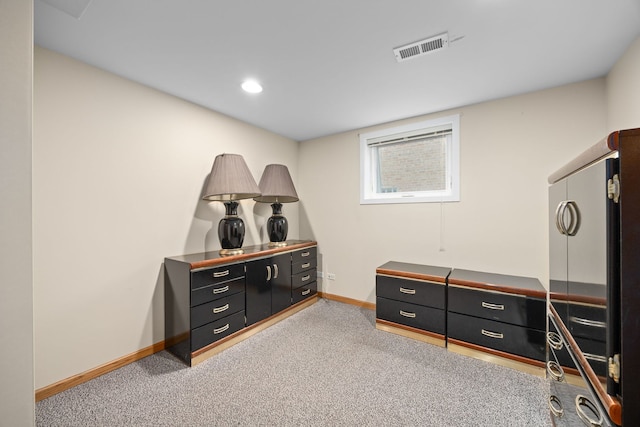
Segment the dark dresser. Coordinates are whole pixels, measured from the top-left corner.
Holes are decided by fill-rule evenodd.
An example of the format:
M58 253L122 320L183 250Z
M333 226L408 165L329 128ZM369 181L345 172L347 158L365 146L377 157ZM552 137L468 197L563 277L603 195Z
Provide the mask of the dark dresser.
M169 257L165 258L165 341L167 350L192 366L269 326L314 303L317 299L316 271L317 263L317 243L313 241L288 241L287 246L275 248L264 245L245 247L243 255L221 256L217 251Z
M444 347L446 334L446 297L447 293L446 280L452 269L448 268L391 261L377 268L376 273L376 325L378 329L399 334Z
M447 345L449 350L527 371L543 377L546 353L546 291L537 279L458 269L453 269L448 279L447 332Z

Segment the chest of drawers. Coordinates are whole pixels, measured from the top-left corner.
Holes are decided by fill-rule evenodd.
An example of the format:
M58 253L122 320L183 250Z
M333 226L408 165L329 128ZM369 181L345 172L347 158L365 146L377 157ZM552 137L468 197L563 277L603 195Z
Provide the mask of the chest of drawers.
M376 328L395 333L445 347L446 325L446 281L451 269L443 267L429 266L391 261L379 267L376 271Z
M450 350L476 357L486 359L487 355L494 356L495 361L502 364L529 365L535 374L542 374L538 368L544 368L546 345L546 291L537 279L488 273L466 270L454 269L448 278L447 337L448 346Z
M311 247L306 249L296 251L292 253L292 282L291 287L292 303L295 304L317 294L317 247Z
M259 331L317 301L316 271L317 243L309 241L288 241L285 247L271 248L266 245L244 248L244 254L229 256L221 256L216 252L184 255L165 258L165 348L191 366Z

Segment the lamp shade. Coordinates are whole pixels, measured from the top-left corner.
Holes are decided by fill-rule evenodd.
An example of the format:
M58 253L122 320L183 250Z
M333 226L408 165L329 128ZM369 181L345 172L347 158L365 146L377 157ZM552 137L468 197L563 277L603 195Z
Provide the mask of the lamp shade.
M259 187L262 194L254 198L254 201L266 203L287 203L299 201L299 199L287 167L279 164L271 164L266 166L259 183Z
M204 200L219 201L225 201L245 199L255 197L261 194L260 190L241 155L225 153L217 156L214 161L209 179L203 198Z

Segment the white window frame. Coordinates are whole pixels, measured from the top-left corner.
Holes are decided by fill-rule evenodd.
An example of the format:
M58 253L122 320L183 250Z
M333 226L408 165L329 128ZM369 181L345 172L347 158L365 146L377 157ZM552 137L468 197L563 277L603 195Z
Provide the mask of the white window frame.
M360 204L412 203L447 202L455 202L460 201L459 134L459 114L445 117L389 128L360 135ZM447 188L443 191L415 191L382 193L376 192L377 169L374 165L373 150L370 145L370 141L379 141L386 138L390 140L402 134L407 135L425 133L434 128L441 127L451 125L452 136L446 150Z

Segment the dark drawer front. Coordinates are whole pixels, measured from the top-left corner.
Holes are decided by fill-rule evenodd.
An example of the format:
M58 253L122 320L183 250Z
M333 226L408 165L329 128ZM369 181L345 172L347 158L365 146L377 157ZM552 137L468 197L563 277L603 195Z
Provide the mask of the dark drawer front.
M444 335L445 331L445 311L440 309L393 300L385 298L376 297L376 316L377 318L412 327Z
M244 276L231 281L219 283L196 289L191 292L191 306L194 306L225 297L241 292L245 292L245 281Z
M474 344L541 361L545 361L545 332L528 328L450 312L449 311L447 327L448 337Z
M292 266L292 272L293 274L297 274L307 270L316 268L317 266L317 258L315 257L308 257L308 258L302 261L303 262L294 263Z
M606 341L606 307L591 306L572 303L568 303L568 323L566 323L574 337L582 337L602 341Z
M241 311L214 322L210 323L195 329L191 333L191 351L195 351L203 347L227 336L244 328L245 322L244 311Z
M245 309L245 296L244 291L233 295L191 308L191 329L196 328L207 323L220 319L231 314Z
M438 283L400 278L381 275L376 275L376 295L380 297L392 299L407 302L414 304L423 305L441 309L445 309L445 295L446 287L444 283Z
M244 276L244 263L237 263L239 264L234 264L197 271L191 273L191 288L194 289L209 285L228 281L239 278Z
M452 286L448 288L448 311L494 320L541 330L546 330L546 301L542 299L500 293L488 292Z
M292 290L302 286L306 286L316 281L316 269L315 269L304 271L306 272L299 273L292 276Z
M315 261L317 257L317 247L311 247L292 252L292 265L301 264L310 261Z
M292 290L292 305L299 302L316 294L317 294L317 282L314 282L304 286L302 286Z
M607 369L607 360L605 356L606 350L606 344L603 342L595 341L577 337L574 337L581 351L597 376L606 377ZM575 365L571 357L567 351L555 351L554 353L558 359L557 362L566 367L574 367Z

